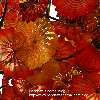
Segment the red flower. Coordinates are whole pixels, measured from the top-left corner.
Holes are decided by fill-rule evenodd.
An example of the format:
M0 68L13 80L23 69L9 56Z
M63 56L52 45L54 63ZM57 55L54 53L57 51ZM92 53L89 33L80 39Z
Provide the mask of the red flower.
M87 14L84 18L83 23L84 27L84 31L92 32L93 31L97 28L98 23L99 25L98 21L99 23L98 18L99 14L98 16L99 12L98 14L97 9L95 12Z
M20 79L25 79L32 75L33 74L33 70L31 70L28 68L24 66L17 66L14 71L13 73L13 77L16 79L22 78Z
M21 7L20 13L22 16L22 20L29 22L32 21L36 20L36 18L43 16L43 15L46 10L47 4L48 4L48 0L41 0L37 1L33 0L29 0L28 2L20 4L20 9Z
M95 87L100 88L100 70L96 70L98 71L94 71L90 73L84 73L84 76L91 81L92 84L93 82L94 87L97 86Z
M100 79L99 80L100 76L98 73L98 75L95 73L89 73L91 74L86 74L78 76L73 77L72 81L71 82L70 90L72 91L70 91L74 96L71 98L78 98L76 99L71 99L74 100L81 100L79 99L84 100L93 100L91 99L95 100L99 100L100 96L100 83L97 87L97 83L98 83ZM81 95L76 95L76 94L80 94ZM85 99L82 99L83 98Z
M2 8L3 10L2 4L0 4L0 18L2 15Z
M4 71L4 74L8 76L12 76L12 75L14 71L16 66L17 68L19 67L15 65L19 64L18 61L18 60L15 56L14 54L16 50L18 50L22 45L24 43L19 41L22 40L23 42L23 35L18 33L19 32L14 32L16 31L12 28L7 28L9 29L4 29L0 30L0 55L1 53L0 62L0 69Z
M0 70L2 70L5 76L6 75L8 77L13 75L13 71L12 68L13 70L12 66L9 67L2 63L0 63Z
M91 71L93 71L100 70L100 57L99 59L100 52L96 51L96 50L92 45L85 41L78 41L80 42L76 44L78 44L77 47L79 51L80 49L80 52L76 57L77 66L78 64L79 66L83 71L88 71L86 72Z
M13 9L19 10L19 0L7 0L8 3L8 8ZM4 8L6 1L6 0L2 0L1 4L2 4Z
M85 15L93 10L96 6L97 0L77 0L79 1L73 0L62 0L58 2L57 0L53 0L53 4L55 5L58 12L58 15L62 17L73 18L80 16L81 16Z
M66 41L58 39L58 43L55 55L58 59L65 58L71 55L75 52L74 48L69 41Z
M76 41L80 39L80 37L81 27L79 26L71 27L70 25L66 31L66 32L65 36L70 40Z
M83 78L81 74L80 76L77 76L73 77L72 82L71 80L70 92L72 95L71 99L72 98L74 98L70 100L86 100L86 96L88 96L92 94L93 93L95 93L95 88L93 87L93 83L92 85L90 81ZM79 95L78 96L78 94L79 94Z
M32 100L34 99L30 96L28 96L30 95L26 93L25 95L25 91L26 92L25 90L22 95L20 91L19 92L17 88L20 87L22 87L22 84L20 85L16 88L15 84L14 86L11 86L7 85L9 86L5 86L3 87L2 96L2 100L23 100L25 98L27 100ZM16 85L18 85L17 82ZM27 90L27 92L28 92L28 91Z
M85 80L82 75L77 76L73 77L72 81L70 82L72 83L71 86L71 91L74 95L74 93L77 94L91 94L93 91L93 87L92 89L93 84L90 84L92 83L88 80Z
M39 71L38 71L31 76L27 79L30 83L37 84L42 84L46 83L53 78L60 72L60 68L58 62L52 60L44 64L42 69Z
M33 84L35 83L32 84L25 80L17 79L18 80L14 79L12 83L14 87L16 95L20 95L19 96L25 97L26 100L33 100L33 99L34 98L34 100L39 100L39 99L42 100L47 99L45 100L50 100L50 96L40 96L44 94L48 95L46 94L48 93L44 91L46 90L50 90L52 86L52 82L49 81L48 83L44 84L40 85L42 84ZM31 98L32 94L34 94L34 97L33 97L32 96ZM41 92L38 90L40 90L44 90ZM39 94L41 94L41 95L37 96L35 96ZM39 91L39 92L34 91L36 90Z
M68 24L65 24L61 22L52 22L53 26L54 24L56 34L59 35L61 35L61 37L66 37L70 40L76 40L80 38L79 36L81 35L79 35L81 31L81 27L80 26L76 26L72 27L73 26L68 26Z
M53 26L54 24L56 34L58 35L62 35L66 34L67 28L68 30L68 25L66 24L61 23L56 21L50 23L52 23Z
M23 99L17 96L16 95L14 92L14 91L13 87L9 86L7 86L3 88L2 99L3 100L15 100L16 99L21 100Z
M18 13L19 12L14 9L12 9L8 11L7 12L5 15L5 21L4 19L5 23L5 27L15 27L15 25L17 25L19 18Z

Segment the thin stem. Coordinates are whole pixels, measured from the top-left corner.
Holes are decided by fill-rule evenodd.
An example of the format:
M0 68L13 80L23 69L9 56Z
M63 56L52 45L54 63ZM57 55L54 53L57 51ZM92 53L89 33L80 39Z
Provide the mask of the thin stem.
M6 87L2 85L0 88L1 89L4 87Z
M46 12L46 17L49 18L50 8L51 4L51 0L48 0L48 4Z

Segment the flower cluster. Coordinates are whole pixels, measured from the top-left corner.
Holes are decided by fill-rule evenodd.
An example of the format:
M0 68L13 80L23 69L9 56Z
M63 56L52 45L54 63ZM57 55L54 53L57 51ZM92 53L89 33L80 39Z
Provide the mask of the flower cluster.
M0 62L0 71L3 75L2 86L2 92L0 95L0 100L100 100L100 5L99 0L52 0L52 2L56 7L58 13L59 19L54 18L49 15L50 11L51 0L1 0L0 3ZM54 19L56 21L50 21L50 18Z

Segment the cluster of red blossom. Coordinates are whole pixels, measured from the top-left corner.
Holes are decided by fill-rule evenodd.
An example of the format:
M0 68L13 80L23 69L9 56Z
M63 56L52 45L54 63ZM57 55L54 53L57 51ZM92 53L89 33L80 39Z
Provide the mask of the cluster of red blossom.
M52 2L56 7L57 12L59 19L54 18L49 15L50 11L51 0L0 0L0 14L1 18L0 23L0 72L3 73L2 88L2 94L0 94L0 100L100 100L100 1L98 0L52 0ZM51 22L50 19L51 18L57 21ZM11 81L12 86L8 83Z

